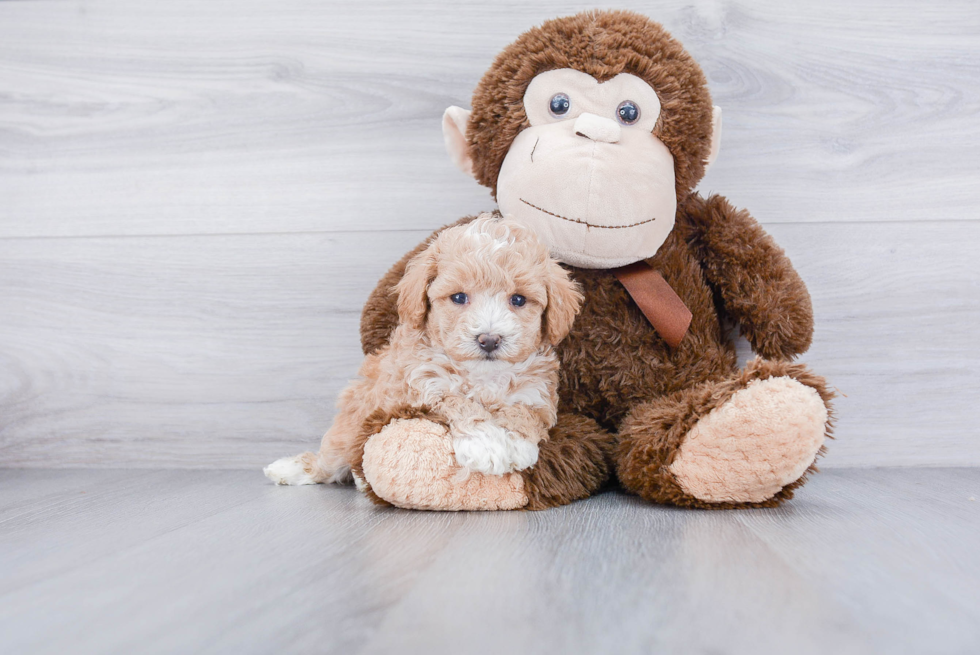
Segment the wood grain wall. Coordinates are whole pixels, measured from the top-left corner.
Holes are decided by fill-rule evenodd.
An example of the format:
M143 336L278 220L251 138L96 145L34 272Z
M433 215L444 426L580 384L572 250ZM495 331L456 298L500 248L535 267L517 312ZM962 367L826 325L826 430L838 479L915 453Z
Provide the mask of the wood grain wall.
M314 445L333 415L333 398L359 364L357 321L362 301L386 267L438 225L494 206L487 192L451 167L443 150L439 122L446 105L463 105L496 52L523 30L547 18L596 6L569 2L448 3L267 1L134 3L0 1L0 466L252 467ZM980 436L974 414L980 398L980 266L975 255L980 239L980 9L976 2L624 1L611 5L636 9L664 22L702 64L725 117L722 155L700 187L749 208L787 250L811 288L818 319L815 345L804 358L840 390L838 430L824 466L980 465Z

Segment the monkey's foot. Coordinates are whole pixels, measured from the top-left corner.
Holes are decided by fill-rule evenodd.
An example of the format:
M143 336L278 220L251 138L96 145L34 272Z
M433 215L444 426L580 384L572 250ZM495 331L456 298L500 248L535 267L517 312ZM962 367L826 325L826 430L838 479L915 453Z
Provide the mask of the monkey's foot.
M827 407L815 389L786 376L753 381L702 418L687 432L669 469L680 488L701 501L716 503L757 503L770 499L786 486L800 479L812 464L824 442L828 413Z
M517 509L528 505L528 496L524 488L524 477L517 472L499 476L468 472L457 464L452 439L445 426L425 419L395 419L368 439L364 447L362 466L364 480L377 497L398 507L431 510L494 510Z
M803 484L830 432L832 391L827 388L825 380L798 363L757 358L726 379L710 381L637 405L620 425L616 455L617 475L625 488L653 502L709 509L774 506L792 497L794 490Z

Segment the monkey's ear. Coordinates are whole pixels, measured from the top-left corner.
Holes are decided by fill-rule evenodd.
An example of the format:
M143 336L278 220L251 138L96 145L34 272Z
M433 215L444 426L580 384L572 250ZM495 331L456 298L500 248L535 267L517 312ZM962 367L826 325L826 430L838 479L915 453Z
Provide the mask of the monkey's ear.
M713 106L713 114L711 140L711 144L709 153L705 161L705 173L716 159L719 153L722 128L722 109L718 106Z
M451 159L456 166L469 176L473 177L473 163L466 137L466 127L471 112L456 106L450 106L444 113L442 122L443 134L446 147Z

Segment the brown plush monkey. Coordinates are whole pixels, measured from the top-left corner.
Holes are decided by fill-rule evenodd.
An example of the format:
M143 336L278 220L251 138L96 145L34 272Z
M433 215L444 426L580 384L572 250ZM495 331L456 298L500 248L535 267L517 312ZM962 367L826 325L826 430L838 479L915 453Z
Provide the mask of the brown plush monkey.
M586 299L570 335L561 343L560 416L534 467L502 476L459 476L443 430L418 409L372 419L362 432L366 455L352 467L358 480L375 497L400 506L435 509L546 508L589 496L614 473L624 488L654 502L705 508L772 506L788 498L803 482L830 431L830 393L822 378L789 359L809 348L813 326L810 296L785 254L746 211L734 209L722 196L704 198L692 191L719 149L720 111L712 106L703 71L660 25L631 12L599 11L552 20L523 34L499 55L474 92L472 113L453 107L443 117L446 144L455 162L493 192L502 213L532 226L583 287ZM409 260L424 244L397 263L381 281L364 308L361 329L365 353L383 346L397 319L391 292ZM759 357L741 371L724 324L736 321ZM464 491L430 492L470 484Z

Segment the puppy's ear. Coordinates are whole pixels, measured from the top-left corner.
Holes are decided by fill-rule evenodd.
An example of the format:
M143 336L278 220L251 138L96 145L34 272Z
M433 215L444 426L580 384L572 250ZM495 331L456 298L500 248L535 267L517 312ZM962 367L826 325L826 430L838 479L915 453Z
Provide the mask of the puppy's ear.
M544 313L544 331L546 339L553 345L557 345L568 333L571 329L584 297L578 284L571 279L566 271L556 262L550 262L546 284L548 303Z
M437 249L435 243L410 260L406 268L405 274L394 288L398 296L397 303L399 322L410 326L416 329L424 328L428 305L427 289L430 283L435 279L437 272Z

